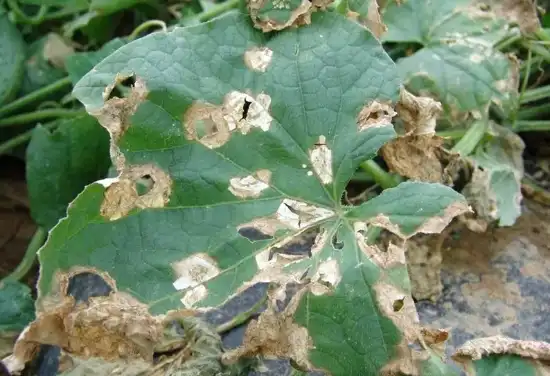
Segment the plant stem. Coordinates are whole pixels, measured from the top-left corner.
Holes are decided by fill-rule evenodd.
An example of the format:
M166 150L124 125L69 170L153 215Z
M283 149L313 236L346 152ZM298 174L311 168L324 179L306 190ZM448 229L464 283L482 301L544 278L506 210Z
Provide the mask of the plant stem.
M157 26L161 28L165 32L167 31L167 27L165 22L160 20L152 19L154 20L149 20L145 22L144 22L135 28L132 33L128 36L129 41L136 39L142 31L146 30L152 26Z
M462 156L466 156L470 154L475 148L483 137L485 133L487 126L487 121L482 119L472 123L464 135L454 146L451 150L458 153Z
M10 8L19 20L23 23L32 25L36 25L40 24L43 20L47 12L48 8L46 5L41 5L36 15L32 16L29 16L20 9L17 0L6 0Z
M526 90L523 95L521 100L521 104L524 104L543 99L550 97L550 85L539 87L532 89Z
M62 118L78 116L87 113L83 110L54 109L46 109L33 112L21 114L6 118L0 120L0 127L7 127L35 122L47 119L56 118Z
M468 131L465 129L455 129L457 130L452 130L440 131L436 132L436 135L440 137L453 140L457 140L462 138L465 134Z
M337 7L336 5L336 11L341 14L344 15L346 15L348 10L348 0L341 0L338 3Z
M368 245L372 245L376 242L378 238L381 233L382 229L381 227L370 226L367 230L366 238L366 242Z
M527 120L535 118L542 116L547 116L550 112L550 105L545 103L546 104L538 105L539 106L526 107L520 110L517 115L517 119L523 120Z
M394 187L398 185L398 183L394 177L380 167L377 163L372 160L369 160L364 162L360 165L362 169L370 175L371 175L375 182L379 185L384 189L390 188Z
M32 133L35 128L29 130L20 134L15 137L8 140L0 144L0 155L2 155L9 152L13 149L23 144L32 138ZM43 125L43 127L48 129L52 129L57 125L56 121Z
M550 51L549 49L542 46L531 41L527 41L525 40L521 42L521 43L523 47L530 50L544 59L548 62L550 62Z
M517 120L514 127L514 131L517 132L541 131L550 131L550 120Z
M264 296L249 309L245 311L238 314L230 320L216 327L216 332L219 334L226 332L244 323L266 302L268 297L267 292Z
M501 51L510 46L514 44L522 39L522 35L520 34L516 34L508 37L496 44L494 48L499 50Z
M65 77L49 85L45 86L18 99L12 102L7 104L0 108L0 117L4 116L9 113L21 108L33 102L44 98L59 90L63 89L71 85L71 81L69 77Z
M201 23L212 19L225 12L238 6L241 0L228 0L215 6L208 10L198 15L198 19Z
M38 227L31 240L28 246L23 258L14 271L4 278L3 280L9 280L18 281L22 279L29 271L32 267L34 263L38 249L43 245L46 239L47 235L47 231L42 227Z

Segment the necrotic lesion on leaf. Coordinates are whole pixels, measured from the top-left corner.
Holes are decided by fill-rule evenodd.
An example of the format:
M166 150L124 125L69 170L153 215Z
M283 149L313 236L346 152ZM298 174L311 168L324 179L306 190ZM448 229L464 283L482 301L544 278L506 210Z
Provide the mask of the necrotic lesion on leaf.
M392 120L396 113L390 102L383 102L375 100L365 105L358 114L357 119L358 130L361 132L371 128L374 128L387 126L391 126Z
M250 69L259 72L266 72L270 64L273 55L273 51L267 47L260 47L254 46L245 51L244 58L245 65Z
M198 302L204 299L208 295L208 291L203 282L213 278L218 275L221 271L216 262L211 257L204 253L196 253L171 265L177 278L173 284L176 290L185 290L183 298L181 300L185 307L192 307Z
M229 184L228 188L235 196L243 198L256 198L260 196L262 192L269 187L271 176L271 171L265 169L256 171L253 175L249 175L245 177L241 178L231 178Z
M100 209L101 215L111 220L116 220L126 215L135 208L143 209L148 208L157 208L164 207L169 201L172 188L172 181L169 175L161 169L151 163L146 165L125 166L119 178L112 181L106 189L103 202ZM145 177L153 184L146 193L140 195L137 188L136 184L139 179Z
M332 163L332 150L327 146L326 141L326 136L320 135L318 141L309 151L309 157L314 170L319 178L323 184L330 184L333 178Z
M196 140L208 148L218 148L225 144L230 138L232 132L239 131L245 135L253 128L258 128L264 131L268 131L271 125L273 118L269 113L269 109L271 101L269 95L262 93L258 94L255 98L250 95L236 91L232 91L225 95L222 106L218 106L201 101L197 101L192 104L183 115L183 122L186 138L190 140Z

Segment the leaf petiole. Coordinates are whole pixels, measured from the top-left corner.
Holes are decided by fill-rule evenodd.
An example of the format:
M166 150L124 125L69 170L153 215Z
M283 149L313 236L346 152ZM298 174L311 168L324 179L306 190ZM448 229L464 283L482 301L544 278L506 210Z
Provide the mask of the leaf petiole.
M18 281L22 279L29 271L32 267L34 263L38 249L43 245L47 237L48 232L43 228L39 227L34 234L28 246L23 258L19 264L14 271L2 280L2 282L9 280Z
M7 127L35 122L47 119L56 118L62 118L78 116L87 113L83 110L55 109L46 109L33 112L21 114L6 118L0 120L0 127Z

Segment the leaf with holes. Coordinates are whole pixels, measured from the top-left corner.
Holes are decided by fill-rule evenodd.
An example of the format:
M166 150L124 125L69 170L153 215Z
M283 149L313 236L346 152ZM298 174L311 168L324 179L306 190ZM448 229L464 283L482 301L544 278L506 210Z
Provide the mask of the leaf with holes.
M408 89L418 94L431 94L441 101L447 113L455 116L463 112L476 111L485 111L490 103L496 103L506 110L511 109L517 97L518 83L518 65L515 59L509 57L494 49L493 45L505 36L509 28L509 20L499 13L481 3L468 0L455 0L439 1L433 4L422 0L410 0L405 2L391 0L383 11L383 19L389 30L382 36L385 42L415 42L424 46L411 56L400 59L397 63L400 74L406 84Z
M333 375L374 375L422 366L420 357L416 363L408 345L420 339L402 248L392 245L384 252L367 242L370 229L378 225L406 238L418 233L440 232L453 217L469 210L463 197L445 185L406 182L355 208L341 204L346 185L361 162L374 156L380 147L395 136L391 122L400 87L396 66L368 30L336 13L312 13L311 24L266 35L252 26L247 17L234 12L205 24L150 35L125 45L97 65L74 87L74 94L111 134L111 155L120 175L91 184L70 204L67 217L60 221L39 253L41 266L37 320L31 329L46 325L53 314L71 317L62 331L88 346L86 354L103 360L124 358L129 352L151 367L153 353L179 345L173 337L168 342L159 322L175 315L194 330L200 327L184 318L204 314L230 302L251 286L266 285L267 307L259 317L248 324L241 345L216 357L226 368L255 355L289 358L298 369L325 369ZM94 298L89 306L76 306L64 297L73 277L82 273L98 274L114 291L109 297ZM81 327L110 328L101 338L102 347L78 334ZM222 333L243 321L240 314L217 323L215 330ZM17 355L38 342L31 330L18 342ZM83 347L64 343L63 351L77 358L83 356ZM125 98L115 97L112 91L117 84L132 86ZM220 354L211 348L197 354ZM216 341L210 332L207 342Z

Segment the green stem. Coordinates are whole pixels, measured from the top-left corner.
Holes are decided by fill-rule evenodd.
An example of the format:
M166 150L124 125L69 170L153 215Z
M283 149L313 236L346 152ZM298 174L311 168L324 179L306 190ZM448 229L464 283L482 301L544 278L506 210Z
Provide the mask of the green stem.
M133 31L128 37L129 41L136 39L142 31L146 30L153 26L157 26L161 28L165 32L167 31L167 27L165 22L160 20L152 19L154 20L149 20L143 23L136 27Z
M375 182L379 185L384 189L390 188L394 187L398 185L398 183L394 177L380 167L377 163L372 160L369 160L364 162L360 165L362 169L370 175L371 175Z
M71 7L60 9L60 10L48 13L43 17L43 21L55 20L67 17L88 10L88 5L84 3L85 7L79 8L71 8Z
M366 239L366 243L369 245L373 245L377 240L381 233L382 229L381 227L369 226L367 230Z
M451 150L458 153L462 156L466 156L470 154L475 148L483 137L485 133L487 126L487 120L480 120L473 122L464 135L454 146Z
M541 28L535 32L535 34L539 39L540 40L549 42L550 40L550 34L543 28Z
M550 62L550 51L549 49L542 46L531 41L527 41L525 40L521 42L521 43L524 48L532 50L532 52L538 55L548 62Z
M20 9L17 0L6 0L10 8L14 13L17 16L18 20L25 24L36 25L40 24L43 20L47 12L48 8L46 5L41 5L36 15L32 16L29 16Z
M87 113L83 110L54 109L46 109L33 112L21 114L6 118L0 120L0 127L9 127L18 125L31 123L47 119L56 118L62 118L78 116Z
M18 281L25 277L29 271L32 267L34 263L38 249L43 245L47 237L47 232L43 227L39 227L34 234L28 246L24 256L21 261L12 273L5 277L3 280L11 280Z
M457 140L460 139L466 134L467 130L465 129L455 129L457 130L452 130L440 131L436 132L436 135L440 137L453 140Z
M508 37L504 39L495 45L495 49L497 49L501 51L510 46L516 43L522 39L522 35L520 34L516 34Z
M264 296L249 309L245 311L238 314L230 320L216 327L216 333L220 334L224 333L244 323L266 302L268 297L267 292Z
M0 155L6 154L15 148L23 144L31 139L34 128L20 134L15 137L8 140L0 144ZM55 121L44 125L43 126L44 128L51 129L58 125Z
M523 120L527 120L541 117L542 116L546 116L550 114L550 105L545 103L545 104L530 107L526 107L520 110L517 115L517 119Z
M198 15L198 19L201 23L212 19L225 12L238 6L241 0L228 0L215 6L208 10Z
M517 132L541 131L550 131L550 120L517 120L515 124L514 131Z
M71 85L71 81L69 77L65 77L49 85L45 86L18 99L12 102L7 104L0 108L0 117L4 116L9 113L19 109L38 100L42 99L49 96L53 93L60 90L65 88Z
M526 90L523 95L521 100L521 104L524 104L532 102L550 97L550 85L546 85L548 86L543 86L532 89Z

